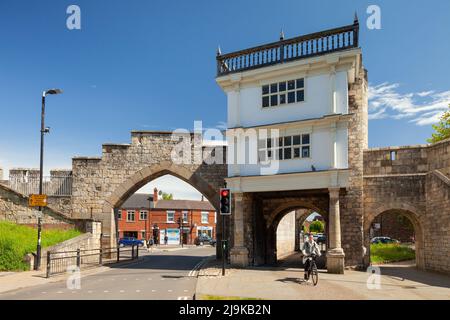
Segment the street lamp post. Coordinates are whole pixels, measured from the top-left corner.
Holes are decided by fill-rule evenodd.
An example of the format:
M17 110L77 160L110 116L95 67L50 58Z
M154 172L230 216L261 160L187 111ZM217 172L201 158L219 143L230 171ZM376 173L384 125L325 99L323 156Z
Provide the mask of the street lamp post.
M41 123L41 128L40 133L41 131L40 150L40 164L39 187L39 194L42 195L43 193L43 168L44 146L44 134L49 132L49 128L45 128L45 99L47 94L59 94L63 91L59 89L49 89L51 90L44 91L42 95ZM36 263L34 269L37 270L40 268L41 260L41 243L42 221L42 214L40 214L38 218L38 235L36 255ZM39 207L39 211L43 212L42 211L42 207Z

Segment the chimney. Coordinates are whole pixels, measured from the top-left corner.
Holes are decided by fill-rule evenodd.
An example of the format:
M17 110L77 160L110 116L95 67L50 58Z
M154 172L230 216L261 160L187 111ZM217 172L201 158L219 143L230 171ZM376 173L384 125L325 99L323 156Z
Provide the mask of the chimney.
M153 191L153 203L154 201L155 205L158 200L158 189L155 187Z
M201 197L201 201L204 201L204 196L202 195Z

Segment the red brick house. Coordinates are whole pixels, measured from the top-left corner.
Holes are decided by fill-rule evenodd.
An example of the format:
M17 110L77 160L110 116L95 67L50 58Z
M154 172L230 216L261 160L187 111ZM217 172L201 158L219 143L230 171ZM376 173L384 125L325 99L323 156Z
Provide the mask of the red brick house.
M123 205L118 216L119 237L134 237L147 240L151 237L159 244L164 244L164 239L167 235L168 244L180 244L182 240L184 244L194 244L197 237L201 234L206 234L216 239L216 212L213 206L207 201L181 200L158 200L157 190L155 190L154 195L150 196L147 194L133 194ZM180 225L180 217L182 220L182 225Z

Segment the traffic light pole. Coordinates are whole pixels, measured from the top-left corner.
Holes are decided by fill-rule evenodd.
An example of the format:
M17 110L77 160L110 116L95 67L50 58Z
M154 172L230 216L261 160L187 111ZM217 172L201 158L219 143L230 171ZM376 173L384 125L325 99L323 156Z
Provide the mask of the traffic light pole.
M222 215L222 242L222 276L225 276L225 269L226 251L226 247L227 243L225 231L225 215ZM224 184L224 188L227 188L227 184L225 180ZM231 210L231 203L229 203L229 210ZM222 191L221 193L221 198L222 196ZM221 205L222 207L222 202Z
M222 215L222 276L225 276L225 257L226 247L225 230L225 217L226 216Z

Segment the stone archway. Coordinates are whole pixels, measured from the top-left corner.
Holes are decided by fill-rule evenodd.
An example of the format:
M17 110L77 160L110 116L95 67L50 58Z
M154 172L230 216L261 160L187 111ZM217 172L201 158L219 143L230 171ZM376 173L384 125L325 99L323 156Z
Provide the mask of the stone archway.
M224 179L227 175L227 166L221 162L209 164L202 161L212 155L211 150L202 146L201 137L192 133L178 133L155 131L131 131L131 144L103 144L102 157L79 157L73 158L73 187L72 204L73 216L77 218L93 218L102 222L102 243L106 246L115 247L115 228L114 209L120 206L129 196L152 180L167 174L172 175L188 183L204 195L214 207L218 206L219 188L223 186ZM189 152L195 155L199 150L201 157L180 163L176 155L179 150L179 143L183 143L182 153ZM222 237L221 218L219 214L216 232L217 237ZM215 148L216 154L220 154Z
M218 189L213 186L206 181L198 174L182 166L167 162L162 162L162 163L149 166L142 169L135 173L115 189L112 193L105 201L102 210L103 212L107 212L114 208L119 207L127 198L149 182L162 176L169 174L178 178L188 183L195 188L207 198L216 209L218 209Z
M394 213L398 213L406 217L412 224L414 228L415 238L416 268L425 269L424 237L423 224L420 220L419 210L413 206L403 203L396 203L398 204L385 205L381 205L375 209L366 214L364 221L364 244L367 249L365 259L368 264L370 263L370 228L375 218L383 214Z
M294 211L298 209L305 209L307 210L302 216L300 220L303 219L303 221L309 216L311 212L317 212L324 218L327 223L328 219L328 213L325 208L321 203L315 204L314 202L302 200L291 200L283 203L276 207L268 217L266 221L266 226L267 242L266 261L270 264L275 264L277 261L277 229L280 222L283 217L290 212ZM324 232L328 235L328 229ZM326 223L326 227L329 225Z
M162 162L162 163L149 166L140 170L130 177L123 183L118 186L104 202L102 210L104 214L103 223L106 227L104 232L109 225L110 227L109 233L111 237L105 241L111 247L115 245L116 241L116 211L131 195L151 181L165 175L171 175L186 182L203 194L210 203L218 210L219 200L219 193L217 189L206 181L198 174L189 170L185 167L168 162Z

